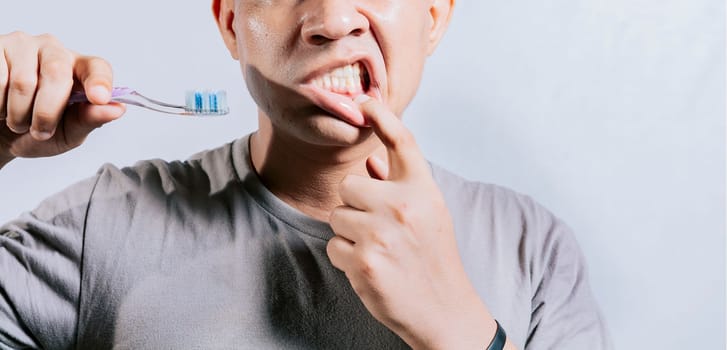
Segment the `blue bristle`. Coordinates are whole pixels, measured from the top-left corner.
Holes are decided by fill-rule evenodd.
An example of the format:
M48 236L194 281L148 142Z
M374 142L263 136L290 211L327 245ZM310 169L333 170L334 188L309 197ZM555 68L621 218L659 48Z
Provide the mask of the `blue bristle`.
M186 92L185 99L186 103L185 110L195 115L224 115L229 113L226 90L205 90L197 89L195 90L189 90Z
M214 113L217 113L218 111L218 107L217 94L213 92L211 92L209 96L210 96L210 111Z

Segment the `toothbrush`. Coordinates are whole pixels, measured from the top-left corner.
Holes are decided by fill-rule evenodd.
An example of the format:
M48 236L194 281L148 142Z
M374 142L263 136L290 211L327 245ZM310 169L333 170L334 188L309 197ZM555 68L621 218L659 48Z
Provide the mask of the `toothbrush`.
M169 114L189 116L219 116L229 114L229 109L225 90L191 90L186 92L185 105L179 105L169 104L146 97L134 90L126 87L114 87L112 90L112 96L111 101L133 105L149 109L155 111ZM84 91L76 91L71 94L68 102L68 106L76 103L89 102Z

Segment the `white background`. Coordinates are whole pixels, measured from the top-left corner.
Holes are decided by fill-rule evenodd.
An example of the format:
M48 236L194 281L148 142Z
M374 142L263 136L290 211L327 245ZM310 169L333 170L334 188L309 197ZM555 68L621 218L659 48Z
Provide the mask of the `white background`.
M502 1L461 0L447 37L430 61L419 94L404 116L428 158L469 178L505 185L531 195L566 220L574 229L590 264L592 284L618 349L724 349L725 274L724 269L725 89L724 2L717 0L628 0ZM237 64L228 57L211 18L208 1L4 1L0 7L0 33L19 29L33 33L52 32L74 50L105 57L114 64L118 85L127 85L163 100L182 101L186 88L215 87L229 90L234 116L216 119L181 119L133 109L121 120L97 131L82 148L52 159L17 160L0 171L0 221L5 222L36 205L42 199L76 181L89 176L105 161L121 166L146 158L180 159L247 134L256 127L255 108L244 87Z

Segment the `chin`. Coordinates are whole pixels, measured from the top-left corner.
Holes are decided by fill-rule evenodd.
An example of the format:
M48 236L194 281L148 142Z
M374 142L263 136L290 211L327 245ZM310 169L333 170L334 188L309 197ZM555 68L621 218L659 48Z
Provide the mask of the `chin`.
M347 148L363 144L370 140L374 133L372 129L367 127L358 127L350 124L338 118L328 115L311 115L303 122L296 122L286 123L285 128L289 134L307 143L320 146L324 146L343 147Z

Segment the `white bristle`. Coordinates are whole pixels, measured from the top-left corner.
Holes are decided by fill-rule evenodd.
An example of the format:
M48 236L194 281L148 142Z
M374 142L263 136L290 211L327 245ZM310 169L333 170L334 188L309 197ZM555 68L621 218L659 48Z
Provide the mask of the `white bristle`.
M223 115L229 113L229 109L228 105L226 92L223 90L191 90L186 92L185 103L185 110L196 115Z

